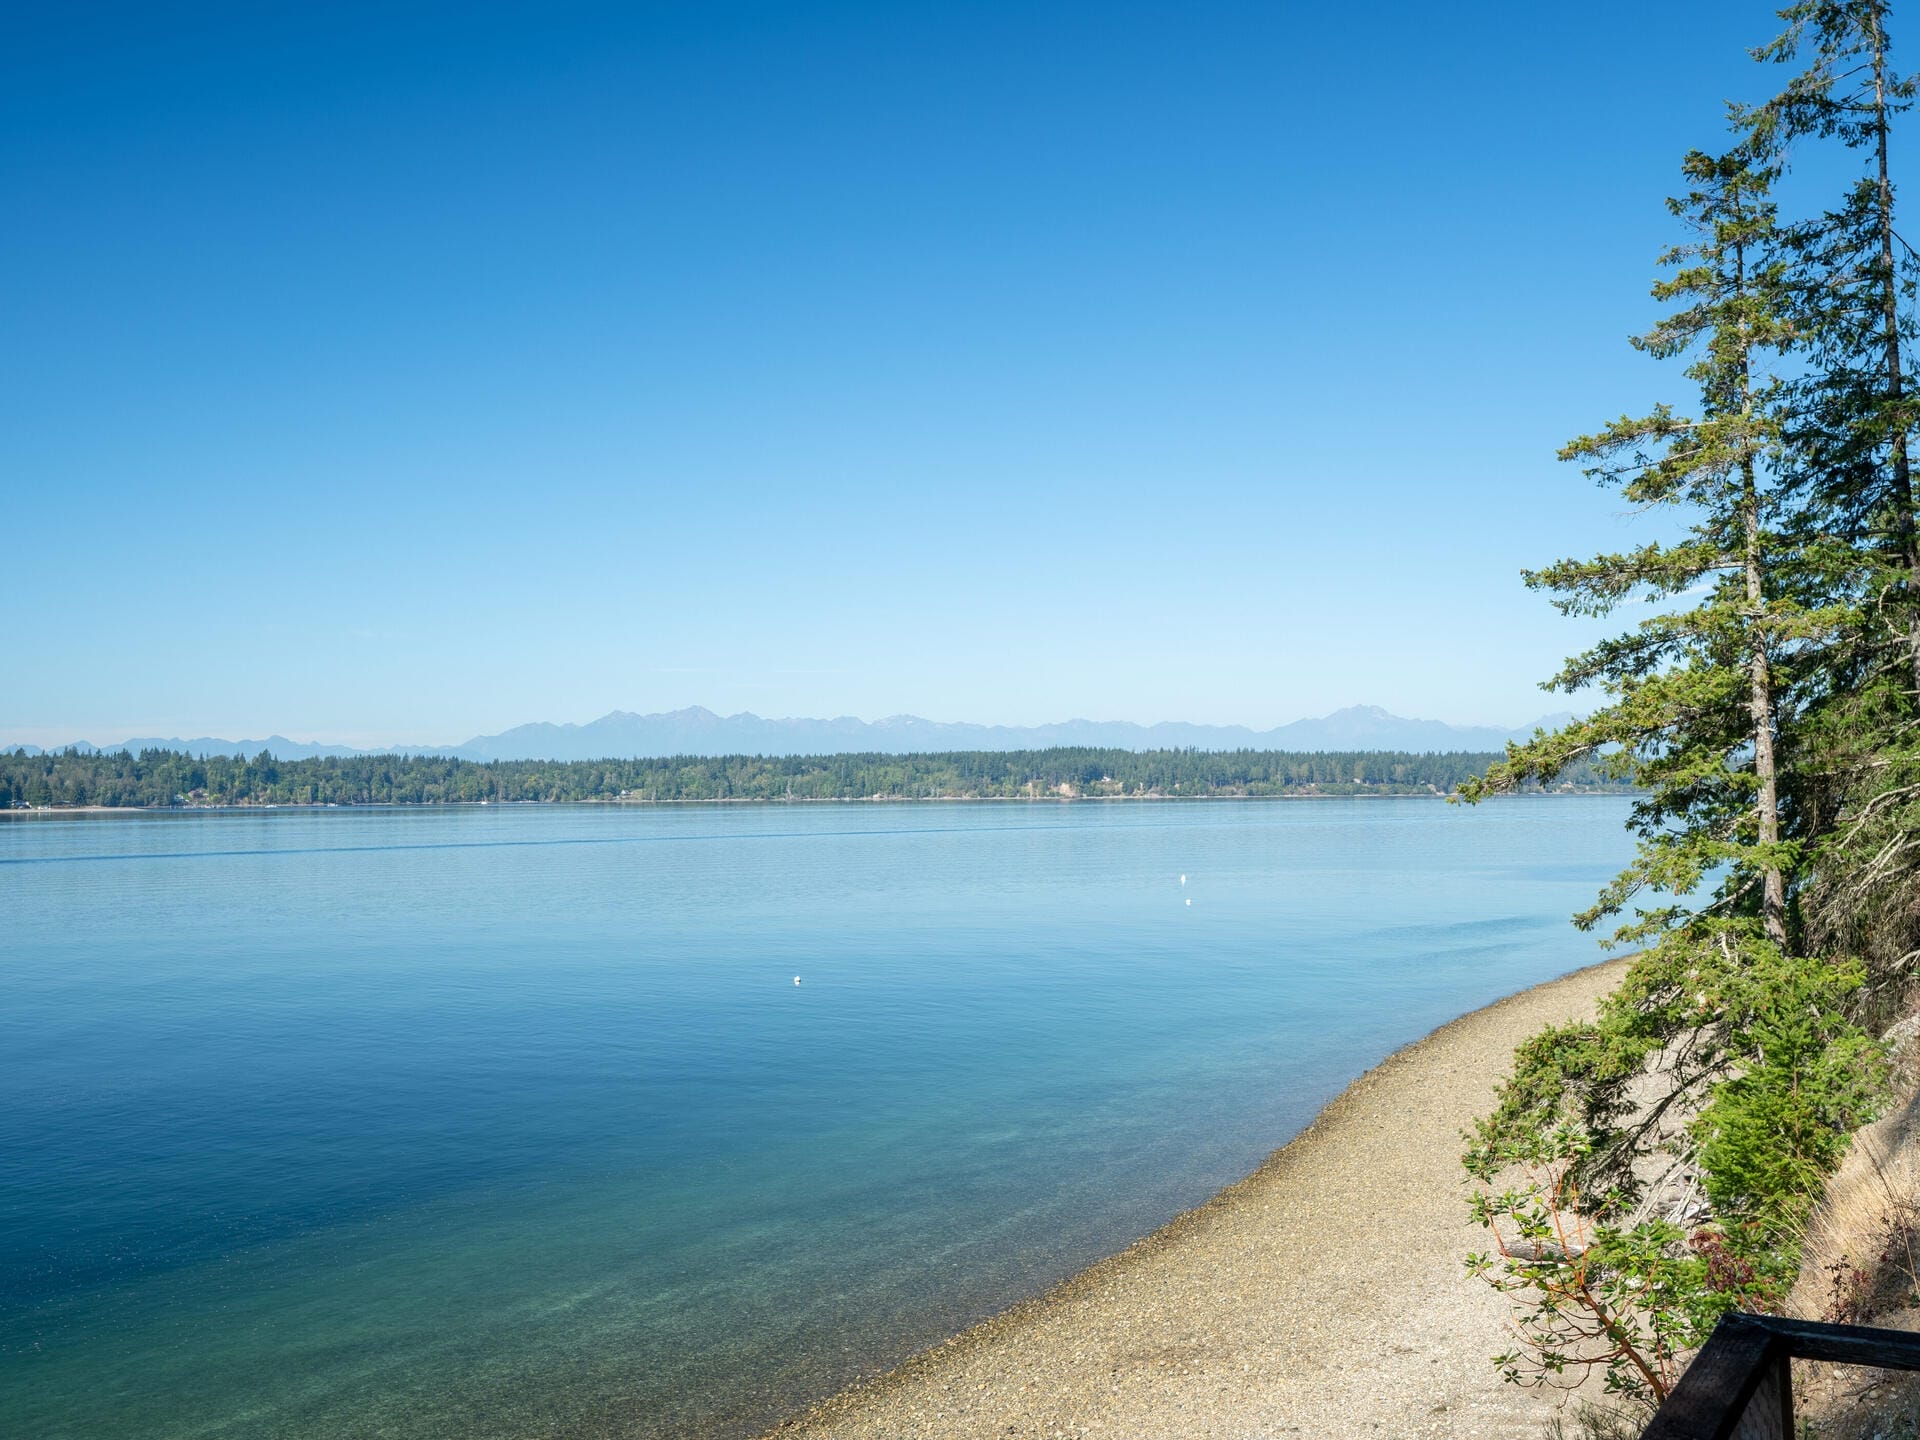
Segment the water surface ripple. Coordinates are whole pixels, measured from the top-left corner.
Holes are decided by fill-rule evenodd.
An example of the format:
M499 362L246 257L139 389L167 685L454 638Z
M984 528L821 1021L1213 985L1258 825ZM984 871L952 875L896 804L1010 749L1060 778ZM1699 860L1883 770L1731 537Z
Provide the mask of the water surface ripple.
M1565 919L1625 857L1624 800L1569 798L1496 803L1471 812L1424 800L1052 806L981 805L299 811L7 820L0 839L0 1434L37 1437L647 1437L742 1434L1107 1255L1246 1172L1359 1071L1451 1016L1599 957Z

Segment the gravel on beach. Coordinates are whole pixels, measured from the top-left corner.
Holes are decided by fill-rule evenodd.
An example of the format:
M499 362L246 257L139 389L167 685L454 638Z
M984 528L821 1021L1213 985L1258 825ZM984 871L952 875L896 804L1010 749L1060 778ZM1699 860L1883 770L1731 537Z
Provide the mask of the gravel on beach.
M1517 1043L1544 1025L1586 1016L1624 970L1617 960L1526 991L1450 1023L1363 1075L1252 1175L1132 1246L1044 1294L919 1355L883 1377L847 1390L774 1430L776 1440L906 1440L910 1437L1005 1437L1535 1436L1561 1396L1503 1384L1488 1357L1507 1348L1507 1301L1463 1271L1465 1254L1486 1247L1487 1233L1467 1221L1461 1131L1488 1107Z

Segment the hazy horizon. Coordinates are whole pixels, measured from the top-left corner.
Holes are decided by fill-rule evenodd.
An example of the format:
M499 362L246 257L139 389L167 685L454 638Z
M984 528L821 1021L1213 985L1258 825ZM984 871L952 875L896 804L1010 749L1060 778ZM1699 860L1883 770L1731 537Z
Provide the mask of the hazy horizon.
M1439 724L1458 729L1516 729L1564 709L1553 705L1526 716L1462 720L1433 715L1406 715L1364 700L1321 713L1296 715L1268 722L1194 720L1175 715L1141 720L1114 716L1075 715L1032 720L982 721L966 717L926 716L902 710L869 717L846 712L818 715L774 715L753 710L723 711L697 703L662 711L643 711L620 705L581 720L533 716L496 731L469 730L459 735L423 736L386 736L372 731L324 732L292 724L249 729L214 726L147 728L105 725L96 735L49 728L44 738L19 727L0 729L0 749L26 745L52 750L76 744L111 747L128 740L166 739L234 741L279 738L302 744L351 747L356 749L454 747L524 726L539 725L580 728L619 715L655 716L704 711L724 720L748 716L770 723L852 721L871 726L899 720L918 720L944 726L981 726L999 729L1025 730L1079 724L1151 727L1169 725L1225 729L1243 728L1258 733L1353 712L1377 711L1398 721Z

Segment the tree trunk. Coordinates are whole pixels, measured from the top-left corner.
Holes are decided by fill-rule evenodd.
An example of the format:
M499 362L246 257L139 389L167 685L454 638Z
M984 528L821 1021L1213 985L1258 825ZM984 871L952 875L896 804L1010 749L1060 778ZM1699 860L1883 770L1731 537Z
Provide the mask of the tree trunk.
M1756 798L1759 840L1763 846L1777 845L1780 837L1779 788L1775 744L1775 707L1770 666L1760 511L1752 430L1752 386L1746 329L1744 322L1738 375L1743 411L1746 419L1739 505L1743 536L1743 556L1749 647L1750 712L1755 751L1755 771L1760 790ZM1784 950L1787 942L1784 872L1777 863L1768 863L1763 870L1762 919L1768 937ZM1735 264L1739 290L1744 293L1747 286L1744 245L1735 248Z
M1920 691L1920 591L1916 591L1916 577L1920 575L1920 538L1916 534L1908 439L1903 410L1904 385L1897 308L1897 278L1894 243L1893 206L1888 157L1889 118L1886 101L1886 42L1882 21L1884 5L1876 2L1867 10L1873 61L1878 212L1882 290L1881 306L1887 380L1887 398L1897 418L1892 437L1890 500L1892 505L1893 545L1904 576L1904 619L1915 685Z
M1775 720L1765 611L1758 503L1752 459L1743 461L1745 546L1744 566L1750 628L1749 655L1750 706L1755 748L1755 769L1760 789L1756 800L1760 844L1771 847L1779 842L1779 791L1775 744ZM1787 941L1784 873L1777 864L1768 864L1763 872L1762 918L1769 938L1784 949Z

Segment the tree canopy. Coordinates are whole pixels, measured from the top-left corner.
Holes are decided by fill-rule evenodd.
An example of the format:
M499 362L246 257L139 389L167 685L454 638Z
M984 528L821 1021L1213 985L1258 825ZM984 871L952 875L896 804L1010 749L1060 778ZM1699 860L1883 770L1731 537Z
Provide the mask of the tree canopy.
M1624 981L1592 1022L1552 1028L1523 1045L1494 1112L1476 1126L1466 1160L1497 1252L1472 1258L1476 1271L1525 1300L1519 1348L1501 1360L1511 1379L1543 1384L1599 1366L1613 1388L1648 1401L1663 1396L1687 1350L1726 1308L1777 1305L1795 1276L1803 1225L1849 1140L1887 1093L1877 1032L1909 1002L1920 932L1920 564L1909 463L1915 255L1898 238L1888 149L1913 85L1893 71L1885 0L1807 0L1780 11L1786 29L1755 56L1790 72L1775 94L1732 108L1724 146L1686 153L1671 211L1683 231L1651 293L1669 309L1636 345L1655 359L1682 361L1689 400L1616 419L1561 452L1632 505L1664 515L1673 538L1626 552L1560 561L1523 577L1569 614L1634 617L1627 629L1569 660L1547 687L1602 698L1580 721L1516 747L1463 791L1469 801L1553 777L1581 760L1634 787L1635 859L1575 922L1615 924L1610 944L1638 947ZM1793 158L1823 144L1859 161L1855 177L1813 213L1782 217L1773 190Z
M133 807L601 802L772 801L963 798L1173 798L1450 793L1484 772L1496 756L1466 753L1205 751L1058 748L1039 751L890 755L672 757L571 762L507 761L481 763L430 755L352 756L279 761L264 751L250 759L153 750L137 754L70 750L47 755L0 751L0 807ZM1583 790L1617 788L1590 767L1580 767L1554 781L1556 788Z

